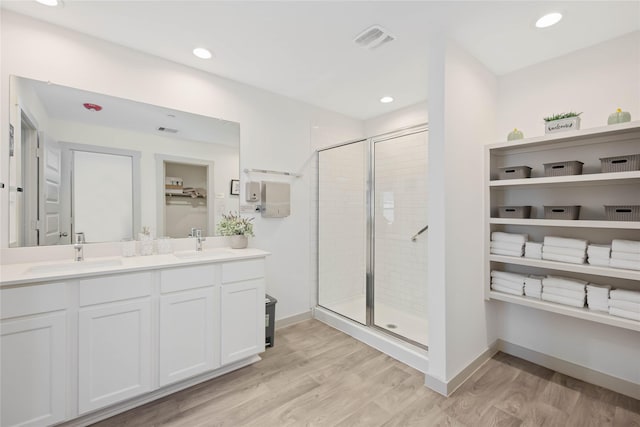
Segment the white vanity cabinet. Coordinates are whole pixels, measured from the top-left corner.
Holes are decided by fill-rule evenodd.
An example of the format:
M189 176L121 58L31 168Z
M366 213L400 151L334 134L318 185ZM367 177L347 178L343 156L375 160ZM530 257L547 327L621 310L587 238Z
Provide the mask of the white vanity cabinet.
M49 283L17 288L1 289L0 294L1 308L0 332L1 368L0 366L1 392L0 425L4 427L17 426L46 426L62 421L66 418L67 342L67 288L65 283Z
M152 276L150 272L143 272L79 280L78 343L78 413L83 414L152 390Z
M164 386L220 367L219 320L219 299L220 265L205 265L167 269L160 272L159 359L159 386Z
M252 260L228 262L222 265L221 307L221 335L222 365L227 364L263 352L265 345L265 298L264 259L254 259Z

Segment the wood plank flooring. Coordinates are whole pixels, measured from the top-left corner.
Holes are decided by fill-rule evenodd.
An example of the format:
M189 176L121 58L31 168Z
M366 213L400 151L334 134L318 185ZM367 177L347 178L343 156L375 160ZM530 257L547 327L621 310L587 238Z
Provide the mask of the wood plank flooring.
M555 426L640 427L640 401L613 392L569 377L500 352L479 369L453 396L446 398L423 386L425 375L316 320L308 320L277 331L275 345L264 353L262 361L95 424L100 427L127 426L258 426L262 427L301 426Z

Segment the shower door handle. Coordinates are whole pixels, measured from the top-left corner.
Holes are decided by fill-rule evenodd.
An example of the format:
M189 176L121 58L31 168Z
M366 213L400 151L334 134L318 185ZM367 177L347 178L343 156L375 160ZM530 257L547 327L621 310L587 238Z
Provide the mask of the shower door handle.
M411 241L416 241L419 236L428 229L428 225L425 226L425 227L420 230L414 235L411 237Z

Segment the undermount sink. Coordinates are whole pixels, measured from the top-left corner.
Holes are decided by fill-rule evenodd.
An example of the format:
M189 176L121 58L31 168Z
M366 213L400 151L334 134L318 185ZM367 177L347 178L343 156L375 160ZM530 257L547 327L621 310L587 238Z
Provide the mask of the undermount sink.
M199 251L191 250L175 252L173 254L176 258L184 259L212 258L224 256L231 254L231 252L227 250L223 249L210 249L208 250Z
M42 273L63 272L67 271L70 272L90 270L95 268L119 266L122 265L122 260L118 259L110 259L106 260L90 260L66 262L58 264L39 265L31 267L26 270L26 273Z

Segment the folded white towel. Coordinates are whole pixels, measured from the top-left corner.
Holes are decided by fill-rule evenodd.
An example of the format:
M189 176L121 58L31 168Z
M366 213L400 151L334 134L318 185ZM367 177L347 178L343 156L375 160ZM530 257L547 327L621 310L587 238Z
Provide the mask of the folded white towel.
M590 311L596 311L608 313L610 307L599 304L595 304L589 301L587 301L587 305Z
M525 255L523 255L527 258L538 259L542 259L542 243L536 242L531 242L527 241L525 245Z
M607 245L602 245L590 244L587 249L587 253L589 256L593 256L603 258L607 258L610 256L611 250L611 246Z
M619 252L637 253L640 254L640 241L633 241L616 239L612 241L612 251Z
M513 282L520 283L524 284L524 280L529 276L523 274L507 272L498 270L492 270L490 274L493 279L493 277L511 281Z
M543 243L542 242L538 242L528 241L525 244L525 249L533 251L542 251L543 245Z
M628 311L640 313L640 303L638 303L627 301L621 300L609 299L608 302L608 306L617 308Z
M545 236L544 241L544 246L553 246L569 248L586 249L588 245L588 241L580 239L576 239L559 237L549 236Z
M542 253L540 252L535 252L533 253L529 251L525 251L524 257L530 259L536 259L541 260L542 258Z
M501 241L515 243L525 243L528 239L528 234L504 233L506 232L491 232L491 241Z
M537 284L542 285L542 281L544 280L546 276L530 275L532 276L527 277L524 279L525 283L533 284Z
M570 290L562 288L544 285L542 290L543 294L551 294L571 298L577 299L584 298L586 294L584 291L578 291Z
M524 243L515 243L500 241L491 241L490 244L490 248L495 249L514 251L522 252L524 249Z
M520 257L522 257L524 252L523 250L519 251L504 250L504 249L491 248L490 251L491 254L507 256Z
M623 289L615 289L610 292L610 297L611 299L628 301L632 302L636 302L640 303L640 291L635 291Z
M586 249L569 248L545 245L543 247L543 253L551 253L561 255L565 255L577 257L586 257Z
M493 290L513 295L522 296L524 291L520 290L515 290L511 288L492 284L491 287Z
M610 258L602 258L589 256L587 261L590 265L608 267L610 263Z
M561 262L575 264L584 264L587 257L581 257L565 255L559 255L559 254L543 252L543 256L542 256L544 260L556 261Z
M550 275L543 279L543 286L549 286L567 289L577 291L581 291L585 289L588 282L582 280L560 276L554 276Z
M620 252L612 251L610 257L614 259L627 260L631 261L640 262L640 254L636 253Z
M542 292L537 290L533 290L525 286L525 293L524 291L525 296L530 297L536 298L537 299L541 299L542 295Z
M500 286L512 288L512 289L516 290L520 289L521 291L524 285L524 282L516 283L512 281L511 281L498 278L493 278L491 282L493 284L499 285Z
M636 270L640 270L640 261L636 262L636 261L623 260L619 259L611 258L609 264L611 267L625 269Z
M634 312L628 311L613 307L609 307L609 314L614 316L621 317L633 320L640 321L640 313L636 313Z
M591 283L589 283L586 287L587 293L588 295L599 296L603 296L607 298L609 298L609 294L611 287L608 285L599 285Z
M543 291L542 296L542 300L561 304L576 307L584 307L585 304L585 300L580 300L573 298L569 298L552 294L545 294Z

